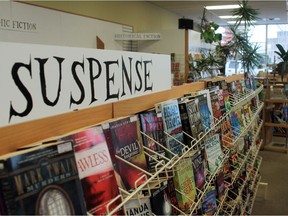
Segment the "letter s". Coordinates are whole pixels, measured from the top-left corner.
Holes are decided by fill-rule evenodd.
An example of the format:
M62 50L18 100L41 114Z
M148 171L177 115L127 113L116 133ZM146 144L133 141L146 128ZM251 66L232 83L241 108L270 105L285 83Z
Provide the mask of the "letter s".
M14 108L12 104L12 101L10 101L10 110L9 123L11 120L12 116L18 116L23 117L29 114L31 111L33 107L33 102L32 97L30 93L23 83L20 80L18 72L20 68L24 68L28 70L30 76L32 79L31 62L31 57L30 60L29 64L20 63L18 62L13 65L12 70L12 77L16 85L26 99L27 103L25 110L22 112L17 112Z

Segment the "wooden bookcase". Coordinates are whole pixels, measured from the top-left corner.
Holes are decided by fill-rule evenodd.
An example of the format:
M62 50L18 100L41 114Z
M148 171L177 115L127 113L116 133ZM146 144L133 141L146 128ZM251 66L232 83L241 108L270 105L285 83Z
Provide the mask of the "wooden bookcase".
M272 119L273 112L277 111L281 107L288 104L288 98L284 92L284 82L276 82L268 80L267 84L265 87L265 97L264 99L265 107L263 111L263 119L264 123L263 130L263 135L265 136L263 148L266 150L279 151L288 153L288 122L277 123L273 122L273 117ZM273 137L283 137L281 141L279 142L273 140ZM276 133L272 130L276 128L280 129L284 133Z

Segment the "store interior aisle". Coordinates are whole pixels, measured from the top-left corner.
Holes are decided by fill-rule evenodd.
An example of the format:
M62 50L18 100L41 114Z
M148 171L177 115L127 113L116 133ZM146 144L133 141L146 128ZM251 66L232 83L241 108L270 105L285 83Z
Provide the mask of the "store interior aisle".
M266 196L265 200L265 185L261 185L259 186L257 194L252 212L252 215L288 215L288 153L281 152L267 151L264 150L259 152L259 155L263 157L262 163L260 168L261 182L268 183Z

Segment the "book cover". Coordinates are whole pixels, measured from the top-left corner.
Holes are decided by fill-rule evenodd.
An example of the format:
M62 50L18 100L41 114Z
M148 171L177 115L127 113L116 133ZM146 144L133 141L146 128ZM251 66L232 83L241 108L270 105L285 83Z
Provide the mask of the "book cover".
M195 152L195 153L192 157L193 172L194 174L195 183L196 187L200 190L204 187L206 179L205 169L206 167L205 153L205 149L203 148L200 150Z
M209 130L211 126L211 117L212 113L210 111L209 106L208 108L207 96L206 94L202 94L197 96L198 100L198 105L202 122L203 126L205 131Z
M183 133L183 137L185 145L189 146L189 147L191 146L192 138L190 137L193 137L192 133L192 129L190 123L187 108L187 103L189 103L189 101L185 100L181 102L179 102L179 109L181 118L182 130L186 133ZM187 133L188 135L184 134Z
M188 158L183 158L175 167L174 183L175 187L181 193L176 193L179 209L181 209L183 212L188 213L192 204L195 199L197 194L196 189L196 187L194 177L193 168L190 157L186 157Z
M216 89L210 92L211 101L211 103L213 114L213 116L214 118L220 120L218 119L222 118L221 106L220 105L218 93L219 89Z
M232 112L231 111L230 118L230 125L231 123L232 133L235 138L236 137L240 135L241 131L241 126L239 120L238 115L236 111Z
M156 189L152 189L151 191L150 204L151 202L152 213L156 215L172 215L172 208L170 199L170 195L168 191L167 181L163 181L165 182L161 183L160 187Z
M93 215L107 214L106 205L112 200L119 195L118 184L117 186L116 178L113 167L113 164L106 141L104 133L101 126L99 125L96 126L77 131L61 139L72 140L73 142L74 149L77 166L82 185L84 195L88 212ZM110 210L114 209L118 205L120 204L120 198L118 202L114 202L110 205L111 209Z
M151 205L150 203L150 199L148 198L142 198L138 199L130 199L125 205L125 209L126 215L130 216L131 215L136 216L151 215L152 213Z
M175 189L174 181L173 177L170 177L167 181L167 192L169 193L171 206L172 208L172 214L174 215L178 215L179 213L179 211L172 206L174 206L178 208L179 208L178 202L177 199L177 195L176 195L177 193Z
M233 144L233 139L230 121L229 117L228 116L222 121L221 128L221 139L223 147L227 147L231 146L232 142Z
M210 116L209 115L210 121L210 126L214 125L213 111L212 106L211 99L210 90L208 89L202 89L204 90L199 90L198 93L200 95L204 95L205 98L206 96L207 105L209 110Z
M209 186L209 187L206 191L203 199L202 206L202 214L205 215L214 215L217 209L216 192L215 187L213 186Z
M124 189L128 191L143 183L145 179L143 176L147 174L139 169L140 167L143 171L147 170L147 164L144 152L143 145L142 137L140 133L140 123L137 115L130 115L132 116L125 117L109 122L109 124L111 139L115 154L120 158L116 158L117 169L121 178L122 185L124 186L123 190ZM128 163L131 163L137 167L135 167ZM136 181L141 178L143 178L139 181Z
M73 150L73 146L71 141L64 141L39 146L1 156L0 159L0 178L1 190L3 194L6 215L76 215L86 215L87 211L85 205L81 183L79 177Z
M162 118L164 131L170 135L171 136L166 136L166 145L169 150L173 153L175 154L182 155L182 151L183 147L179 142L180 142L183 143L184 141L183 135L182 128L181 118L177 99L172 99L154 105L158 116ZM173 156L170 152L166 155L170 158L174 157ZM180 141L178 142L176 140Z
M148 147L149 149L153 150L153 152L147 151L147 152L150 156L146 155L147 167L149 172L155 172L155 166L157 162L156 160L161 160L161 156L157 155L159 154L165 156L165 150L156 143L155 142L155 141L165 146L165 138L163 130L163 122L161 117L157 116L155 109L151 109L153 110L148 110L141 113L139 113L139 117L141 124L141 128L142 132L146 134L148 136L142 135L143 141L144 146ZM147 136L151 137L152 139L148 138Z
M218 94L218 96L219 104L222 116L224 116L226 113L225 98L225 94L223 89L219 89Z
M215 134L209 137L205 140L205 147L206 155L208 163L208 167L209 171L213 173L218 167L220 164L222 160L223 154L222 156L222 151L221 146L220 137L218 133Z
M220 170L218 174L216 176L216 188L217 196L218 200L222 200L224 197L225 188L224 179L224 174L223 170Z
M204 128L202 122L199 108L198 103L198 99L196 96L196 98L187 102L187 110L189 121L191 127L192 137L198 140L200 137L202 133L202 136L204 132Z

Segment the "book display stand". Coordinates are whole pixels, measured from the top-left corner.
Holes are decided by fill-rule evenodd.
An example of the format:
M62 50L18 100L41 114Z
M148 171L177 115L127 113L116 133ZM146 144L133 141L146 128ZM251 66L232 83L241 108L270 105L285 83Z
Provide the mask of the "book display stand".
M207 157L208 165L205 169L206 176L208 176L202 189L196 188L197 196L193 199L182 191L176 189L176 193L180 194L192 203L187 213L171 203L172 208L179 214L190 215L196 214L201 206L205 196L211 188L215 184L215 180L219 173L226 169L226 163L230 160L236 149L240 149L240 144L248 134L252 138L246 151L237 151L237 155L235 161L231 164L232 168L231 175L229 182L224 181L225 185L223 195L216 200L216 209L214 214L235 214L235 212L241 214L251 214L258 187L261 182L261 177L259 171L262 159L258 154L263 141L259 137L263 122L259 117L265 103L258 101L257 105L251 108L250 117L244 117L245 125L240 131L238 127L231 125L232 136L220 135L225 138L226 144L219 156L220 160L216 163ZM20 146L57 136L61 136L70 131L96 124L109 119L135 114L151 108L157 103L170 99L183 96L183 94L194 92L205 89L206 81L202 81L175 87L169 90L142 96L96 107L52 117L0 128L0 132L5 135L0 138L1 147L0 148L1 153L7 153L15 150ZM191 136L183 131L192 140L190 146L186 145L173 137L166 132L164 136L172 138L182 146L182 154L176 154L163 145L141 131L141 134L156 143L159 147L172 155L171 158L158 153L143 145L145 155L155 160L155 172L151 173L116 155L116 160L119 160L141 170L144 174L135 183L135 189L128 191L119 188L120 194L105 207L111 216L132 199L138 199L139 203L141 198L146 197L151 197L153 190L158 188L171 177L175 176L175 168L185 158L191 158L199 150L198 147L216 132L221 130L221 126L225 120L234 112L243 108L246 104L250 104L252 99L257 96L263 89L263 85L254 90L247 89L245 93L240 93L236 95L230 95L231 110L226 112L221 118L214 119L214 123L196 138ZM236 75L231 77L223 78L227 83L242 79L244 75ZM111 211L110 206L120 198L121 204ZM241 178L244 169L246 176ZM144 179L144 183L140 184L136 184ZM208 168L213 164L215 169ZM151 155L157 155L158 158L151 157Z

